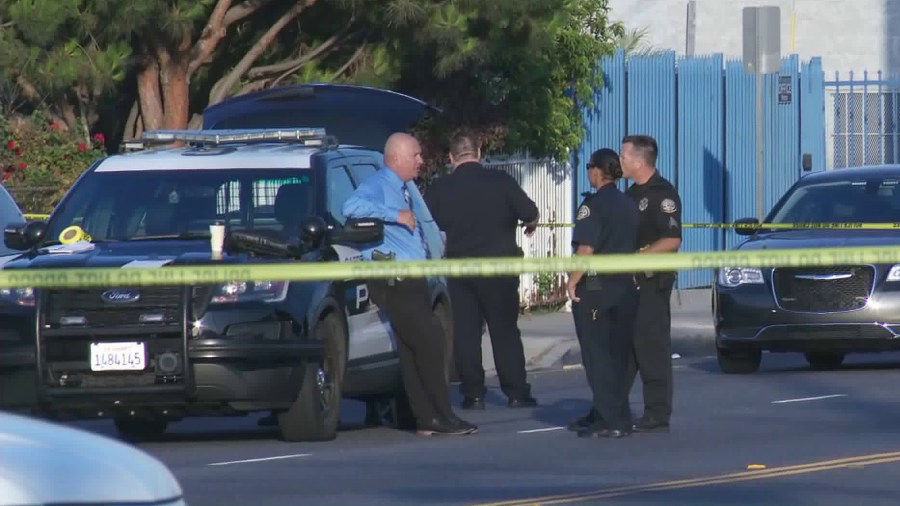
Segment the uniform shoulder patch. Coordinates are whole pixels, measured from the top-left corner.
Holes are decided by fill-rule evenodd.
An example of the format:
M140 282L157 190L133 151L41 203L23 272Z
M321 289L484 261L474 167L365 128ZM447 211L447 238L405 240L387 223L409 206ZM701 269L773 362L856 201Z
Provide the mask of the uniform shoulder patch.
M584 205L580 206L577 212L576 219L577 220L581 220L586 218L591 215L590 214L590 209L587 205Z
M677 210L677 205L673 199L666 198L661 201L660 208L662 212L669 214L675 213Z

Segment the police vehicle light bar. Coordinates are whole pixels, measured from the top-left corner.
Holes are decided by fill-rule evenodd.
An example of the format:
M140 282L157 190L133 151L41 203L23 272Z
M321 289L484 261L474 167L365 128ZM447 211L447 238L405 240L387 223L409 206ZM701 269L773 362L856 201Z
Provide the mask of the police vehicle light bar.
M291 141L301 143L308 146L324 146L328 138L324 128L293 128L291 129L246 129L224 130L152 130L142 134L141 141L145 143L159 143L184 142L215 145L234 143Z

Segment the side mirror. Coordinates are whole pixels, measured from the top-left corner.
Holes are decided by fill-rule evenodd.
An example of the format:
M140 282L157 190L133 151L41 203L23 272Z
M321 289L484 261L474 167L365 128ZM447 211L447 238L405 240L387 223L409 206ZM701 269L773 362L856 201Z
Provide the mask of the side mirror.
M760 224L758 218L743 218L735 221L735 232L739 235L750 236L757 232Z
M357 218L355 219L348 219L343 228L333 230L330 235L329 240L336 243L343 242L358 243L363 244L383 241L384 225L383 221L372 218Z
M4 244L11 249L22 251L30 249L43 241L47 230L47 224L43 221L33 221L26 223L11 223L6 226L4 230Z
M318 248L321 244L326 235L327 227L325 220L317 216L313 216L304 219L300 225L300 238L305 250L307 251Z

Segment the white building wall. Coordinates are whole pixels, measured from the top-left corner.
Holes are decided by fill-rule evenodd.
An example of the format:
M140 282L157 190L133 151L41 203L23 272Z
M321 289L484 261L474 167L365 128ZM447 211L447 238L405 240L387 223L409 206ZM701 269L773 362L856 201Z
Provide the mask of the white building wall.
M833 79L835 71L843 73L882 70L889 74L900 75L900 0L695 0L695 54L723 53L727 56L740 58L742 54L742 11L743 7L767 5L779 6L781 10L781 47L784 54L797 53L803 61L814 56L822 56L827 81ZM611 16L614 20L621 21L630 29L646 28L648 32L646 41L657 48L674 50L683 55L686 46L687 0L610 0Z

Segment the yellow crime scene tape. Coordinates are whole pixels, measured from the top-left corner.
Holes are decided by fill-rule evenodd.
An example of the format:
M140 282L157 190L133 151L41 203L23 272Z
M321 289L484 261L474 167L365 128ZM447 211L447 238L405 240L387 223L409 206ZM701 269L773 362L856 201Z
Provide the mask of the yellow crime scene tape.
M287 262L252 264L223 262L205 265L173 266L146 268L72 268L0 269L0 288L17 287L46 288L51 287L128 286L199 284L254 280L311 281L441 276L452 277L483 277L547 272L590 271L601 273L657 272L728 267L798 267L882 263L900 263L900 246L881 247L846 247L803 249L769 249L763 250L635 254L616 254L566 257L524 258L520 257L453 259L414 261L316 262Z
M806 223L800 222L795 223L767 223L763 224L743 223L685 223L681 224L682 228L703 229L734 228L749 229L900 229L900 222L868 223L842 222ZM538 226L548 228L561 228L574 227L573 223L539 223Z

